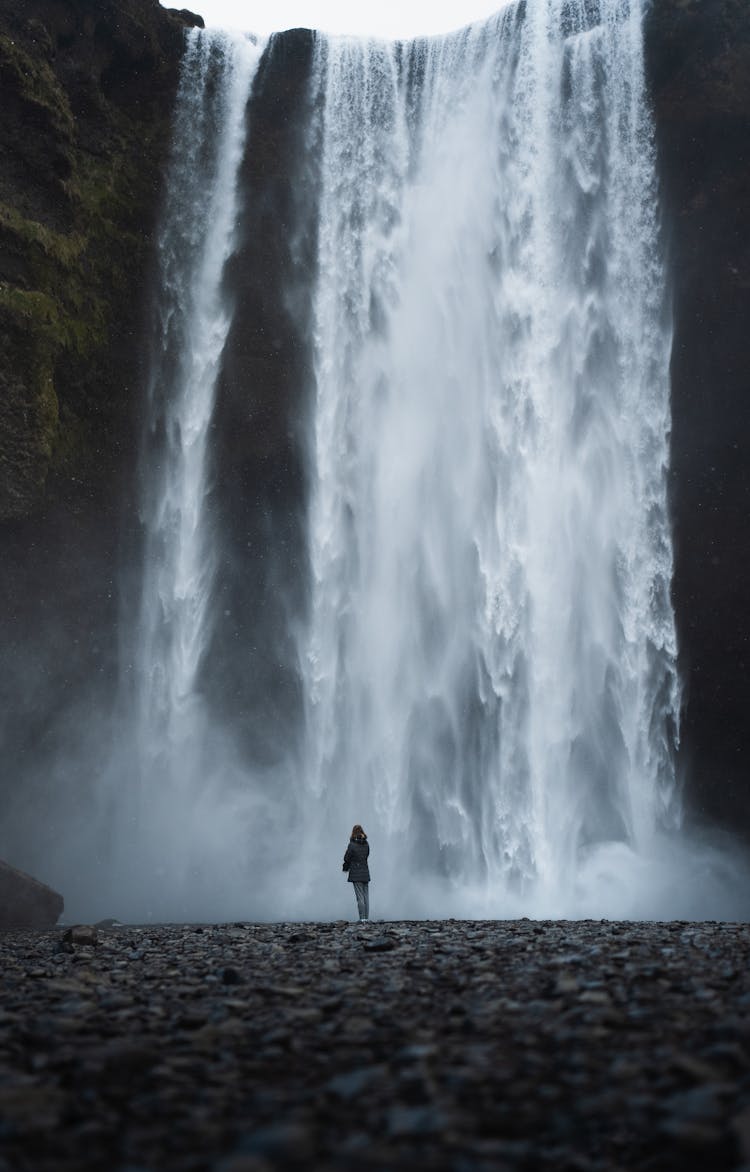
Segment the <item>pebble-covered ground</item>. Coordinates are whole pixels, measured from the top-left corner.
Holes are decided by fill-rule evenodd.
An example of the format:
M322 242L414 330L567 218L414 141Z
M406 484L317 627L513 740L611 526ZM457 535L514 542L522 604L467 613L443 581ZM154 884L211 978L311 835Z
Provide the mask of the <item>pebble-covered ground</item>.
M713 1172L750 1166L750 925L706 923L519 922L431 921L414 923L112 927L86 931L10 932L0 935L0 1172L267 1172L272 1169L448 1169L465 1172L667 1169Z

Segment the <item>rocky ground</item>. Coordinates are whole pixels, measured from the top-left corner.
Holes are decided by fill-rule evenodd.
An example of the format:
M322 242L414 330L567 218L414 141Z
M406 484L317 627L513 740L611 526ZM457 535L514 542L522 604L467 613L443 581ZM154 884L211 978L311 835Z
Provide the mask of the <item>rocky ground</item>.
M693 1169L711 1172L750 1166L750 982L747 965L750 925L703 923L523 922L465 922L189 925L8 932L0 936L0 1172L267 1172L272 1169L449 1169L453 1172L622 1169Z

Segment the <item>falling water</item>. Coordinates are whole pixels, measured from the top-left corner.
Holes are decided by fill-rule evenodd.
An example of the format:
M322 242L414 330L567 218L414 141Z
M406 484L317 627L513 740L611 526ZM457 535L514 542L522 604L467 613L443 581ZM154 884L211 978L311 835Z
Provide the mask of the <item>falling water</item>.
M731 861L680 833L681 804L674 763L680 700L670 588L672 555L667 503L670 327L659 238L653 141L644 91L640 0L528 0L454 36L405 44L316 38L304 183L282 228L295 240L294 206L317 216L308 464L308 608L300 614L298 582L269 610L248 586L245 621L228 641L220 584L238 536L256 548L214 503L215 395L245 328L228 293L246 278L252 291L274 274L224 270L238 247L258 230L253 191L242 189L248 105L262 47L245 38L192 33L184 61L159 248L159 289L141 475L144 545L137 616L124 624L124 670L130 684L96 838L103 882L80 899L87 913L132 918L336 918L353 912L338 864L350 825L362 821L371 835L374 916L519 914L700 917L733 914ZM269 680L297 631L304 725L297 740L264 728L264 756L251 751L257 716L241 703L224 706L223 678L255 670L254 624L263 625ZM257 401L256 387L231 386L235 401ZM273 567L264 579L284 591L284 575Z
M246 143L246 107L263 46L248 38L195 30L189 37L182 68L162 225L158 243L159 273L157 335L152 359L142 477L142 512L145 540L139 617L135 625L133 661L133 723L138 781L133 808L130 873L142 865L148 898L144 906L174 915L196 876L206 836L200 829L215 772L216 730L212 730L201 689L201 667L212 633L214 579L218 554L212 522L209 438L220 365L232 315L222 283L225 266L235 247L239 204L238 174Z
M300 649L308 701L309 814L317 847L354 820L364 822L378 845L380 905L439 911L460 891L460 907L500 914L518 908L562 913L624 906L638 869L662 850L654 841L681 818L673 759L680 702L670 590L672 555L665 480L668 459L670 330L658 233L654 148L645 95L640 0L535 0L448 38L403 45L336 39L318 41L315 79L323 100L319 272L315 306L316 393L310 514L311 622Z

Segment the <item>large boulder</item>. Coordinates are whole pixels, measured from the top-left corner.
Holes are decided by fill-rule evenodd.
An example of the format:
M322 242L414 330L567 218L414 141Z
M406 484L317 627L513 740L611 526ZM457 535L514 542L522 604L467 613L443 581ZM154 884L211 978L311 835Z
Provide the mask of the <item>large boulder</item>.
M25 928L50 928L56 923L64 908L64 898L49 887L21 871L0 860L0 929Z

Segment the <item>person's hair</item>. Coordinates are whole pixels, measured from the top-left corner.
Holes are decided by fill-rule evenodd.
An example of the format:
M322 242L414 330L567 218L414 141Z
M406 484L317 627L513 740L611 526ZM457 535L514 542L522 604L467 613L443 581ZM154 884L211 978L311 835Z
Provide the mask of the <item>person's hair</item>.
M361 825L357 824L353 827L351 834L351 839L355 838L359 836L365 838L367 837Z

